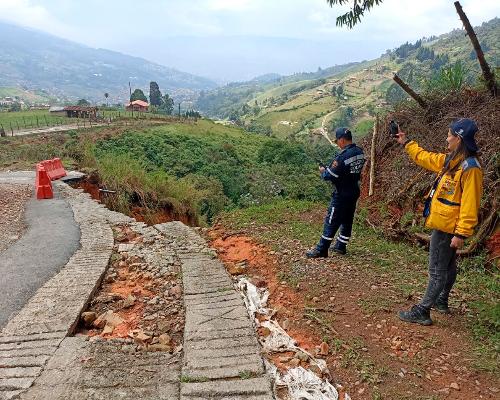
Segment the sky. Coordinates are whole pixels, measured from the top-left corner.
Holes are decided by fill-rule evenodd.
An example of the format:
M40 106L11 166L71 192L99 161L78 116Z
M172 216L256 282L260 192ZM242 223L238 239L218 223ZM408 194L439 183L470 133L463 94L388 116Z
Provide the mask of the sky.
M249 79L265 73L290 74L296 72L312 71L338 64L375 58L384 52L408 41L414 41L425 36L438 35L462 26L451 0L387 0L367 14L359 25L352 30L335 26L335 20L347 7L330 8L325 0L105 0L74 1L70 0L0 0L0 20L40 30L96 48L104 48L144 58L168 66L223 82ZM500 0L462 0L461 4L474 26L500 15Z

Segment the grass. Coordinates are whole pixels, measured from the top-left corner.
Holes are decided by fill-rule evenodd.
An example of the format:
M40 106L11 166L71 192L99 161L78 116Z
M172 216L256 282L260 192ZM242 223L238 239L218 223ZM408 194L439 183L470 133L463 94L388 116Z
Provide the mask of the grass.
M7 134L10 134L11 125L14 132L19 130L32 128L52 126L59 125L68 122L69 119L65 117L51 115L48 110L32 110L28 111L8 112L0 112L0 127L3 127Z

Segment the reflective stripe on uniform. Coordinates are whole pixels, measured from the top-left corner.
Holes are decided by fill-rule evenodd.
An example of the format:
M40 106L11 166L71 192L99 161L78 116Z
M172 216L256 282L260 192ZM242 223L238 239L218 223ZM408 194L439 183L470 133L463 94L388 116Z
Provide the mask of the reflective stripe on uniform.
M350 237L344 236L340 234L339 233L339 237L345 240L349 241Z
M339 176L331 171L329 167L327 167L327 170L329 174L337 178L339 177Z
M345 244L348 244L348 241L344 240L339 237L338 236L337 241L338 241Z
M321 238L328 241L332 241L333 239L334 238L329 238L324 236L323 234L321 237Z
M347 165L348 165L353 162L359 160L364 160L364 154L358 154L360 155L353 156L345 160L344 159L344 164Z
M332 210L330 214L329 220L329 224L331 224L335 208L336 207L332 207Z

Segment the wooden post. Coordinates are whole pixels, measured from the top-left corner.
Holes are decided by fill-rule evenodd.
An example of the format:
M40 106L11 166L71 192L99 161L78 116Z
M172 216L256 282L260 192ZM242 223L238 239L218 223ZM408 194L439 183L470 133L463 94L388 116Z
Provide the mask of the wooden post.
M36 121L38 129L40 127L39 124L38 116L36 116Z
M24 126L25 130L27 127L26 121L24 116L23 118Z
M19 121L17 120L16 119L16 123L18 131L20 131Z
M461 5L459 1L455 1L454 3L457 12L472 43L473 47L475 51L485 80L489 89L493 96L496 96L497 92L497 87L494 75L491 71L489 66L485 59L484 54L478 40L476 35L466 15L463 10Z
M11 131L11 136L14 136L12 124L13 123L9 122Z
M46 117L44 114L44 119L46 123L47 128L49 125Z
M395 73L393 77L393 80L407 93L423 108L427 108L427 105L425 101L415 92L403 81L402 81L400 77Z
M372 139L371 143L370 156L370 171L369 192L369 196L372 196L374 192L375 170L375 154L376 154L375 150L376 138L378 131L379 119L378 115L377 115L375 123L374 123Z

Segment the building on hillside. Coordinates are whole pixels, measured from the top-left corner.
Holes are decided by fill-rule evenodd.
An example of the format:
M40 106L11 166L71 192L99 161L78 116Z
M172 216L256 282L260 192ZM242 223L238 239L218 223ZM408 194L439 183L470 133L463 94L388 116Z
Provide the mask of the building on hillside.
M68 106L64 107L51 107L49 110L50 114L53 115L63 116L71 118L76 118L97 119L97 114L98 108L90 106L89 107L81 106Z
M129 111L147 112L149 109L149 105L147 102L140 100L136 100L131 102L126 105L126 110Z

